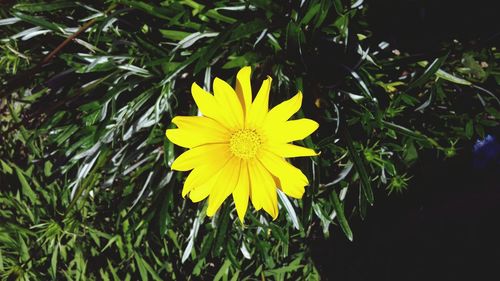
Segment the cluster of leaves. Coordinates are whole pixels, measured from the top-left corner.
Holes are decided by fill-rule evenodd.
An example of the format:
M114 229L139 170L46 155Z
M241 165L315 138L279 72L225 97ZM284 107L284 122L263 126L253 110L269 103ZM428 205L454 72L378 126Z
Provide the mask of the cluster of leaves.
M436 54L414 56L392 49L383 42L376 42L363 19L368 8L360 1L323 0L297 1L252 0L243 2L225 1L148 1L120 0L89 4L60 0L54 1L19 1L15 4L3 4L0 11L0 84L0 276L6 279L131 280L198 279L209 280L320 279L307 244L317 236L341 229L349 240L354 238L347 219L357 215L365 218L368 206L375 203L373 190L386 188L389 193L405 189L411 176L407 172L423 149L435 150L447 157L453 156L463 141L481 136L500 119L499 100L488 88L500 81L499 51L491 47L473 53L457 43ZM196 108L189 92L191 83L196 81L208 90L215 75L233 83L237 70L244 65L252 65L255 84L269 74L274 78L271 97L273 105L301 91L305 94L303 110L299 113L320 122L320 130L301 144L321 151L321 157L294 161L312 181L302 200L291 200L280 193L280 216L275 222L264 214L248 210L245 225L239 224L233 204L226 202L216 216L207 219L204 204L195 205L180 196L184 174L170 171L169 166L180 151L165 139L164 133L174 115L196 115Z

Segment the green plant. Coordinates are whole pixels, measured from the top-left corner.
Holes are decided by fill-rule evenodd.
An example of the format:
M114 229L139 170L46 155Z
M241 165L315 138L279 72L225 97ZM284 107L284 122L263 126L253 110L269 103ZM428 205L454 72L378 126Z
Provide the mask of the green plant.
M370 28L363 20L367 7L353 5L347 1L310 1L306 3L264 0L243 2L216 1L204 4L194 1L143 1L122 0L91 4L69 1L20 1L14 5L4 3L0 11L2 28L0 94L0 273L3 279L134 280L194 279L235 280L273 280L320 279L307 245L311 238L340 231L330 226L337 224L350 241L354 236L347 222L357 216L364 218L370 205L376 203L373 189L401 190L406 186L408 167L416 162L421 150L433 150L450 157L467 140L484 135L487 128L499 125L499 100L481 83L492 77L499 82L498 50L491 48L472 53L455 44L437 55L419 56L392 53L389 48L371 51ZM180 152L164 136L173 115L196 115L189 91L194 80L210 91L213 76L233 81L232 73L244 65L252 65L256 82L269 74L274 77L270 100L273 105L301 90L304 94L304 108L298 115L314 119L321 124L318 132L300 144L321 151L319 158L295 161L312 182L302 200L290 200L280 195L281 211L277 221L249 210L246 226L241 226L231 203L227 202L212 220L205 217L205 204L195 205L180 196L184 174L170 171L170 164Z

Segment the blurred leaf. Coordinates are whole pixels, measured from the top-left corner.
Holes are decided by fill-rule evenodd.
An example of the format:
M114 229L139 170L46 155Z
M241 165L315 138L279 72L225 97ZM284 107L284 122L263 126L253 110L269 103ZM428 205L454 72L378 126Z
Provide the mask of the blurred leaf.
M78 5L74 2L70 1L52 1L54 2L46 3L27 3L17 4L12 7L12 9L24 12L32 13L58 10L68 8L76 7Z

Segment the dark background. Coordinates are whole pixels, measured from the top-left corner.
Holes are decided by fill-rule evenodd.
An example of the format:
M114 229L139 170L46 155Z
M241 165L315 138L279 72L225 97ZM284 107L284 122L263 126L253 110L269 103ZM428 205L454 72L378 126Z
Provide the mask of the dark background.
M500 40L500 25L499 12L500 2L496 0L477 0L471 1L451 0L367 0L368 23L376 39L391 43L391 46L412 53L416 53L434 51L457 40L469 47L478 48L489 46L499 46Z
M311 242L311 251L321 275L327 280L500 280L500 167L497 162L478 168L473 165L473 141L463 145L455 158L446 159L441 155L421 152L419 159L410 173L414 176L407 190L400 194L385 195L386 191L382 189L375 190L375 205L368 209L367 218L363 221L355 214L350 221L355 240L350 243L337 226L330 229L331 237L327 239L319 238ZM388 1L369 1L369 23L374 31L374 38L389 42L392 47L411 54L434 52L446 47L454 39L458 39L467 48L473 49L488 46L498 46L500 33L497 2L484 0L470 1L438 1L392 0Z
M333 234L330 239L313 241L312 252L321 274L327 280L486 280L500 280L500 229L498 225L500 212L500 166L491 165L487 168L479 170L472 166L472 147L470 151L462 151L456 158L445 160L430 154L422 156L414 168L414 177L407 191L389 196L384 195L385 190L377 189L375 205L368 210L367 218L363 221L356 217L351 218L350 222L354 233L354 242L349 242L338 228L332 229Z

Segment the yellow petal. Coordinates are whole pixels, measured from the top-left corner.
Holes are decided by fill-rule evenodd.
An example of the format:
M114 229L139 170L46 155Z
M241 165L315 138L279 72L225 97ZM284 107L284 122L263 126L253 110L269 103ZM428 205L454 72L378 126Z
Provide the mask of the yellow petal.
M265 132L268 138L269 142L274 143L286 143L298 140L301 140L305 138L315 131L319 126L317 122L313 120L305 118L300 119L288 121L280 123L276 123L266 128Z
M212 161L204 163L203 165L197 166L190 173L186 179L182 192L182 196L185 197L187 193L196 188L203 185L211 179L220 172L223 166L225 165L232 155L228 150L222 150L224 151L219 151L219 153L217 161Z
M259 156L259 160L264 166L268 170L275 176L279 178L281 182L289 180L290 182L294 182L298 185L302 184L303 186L309 184L307 177L303 174L301 170L295 167L283 159L283 158L276 155L275 154L265 150L263 150Z
M273 220L277 218L278 214L278 207L276 186L271 174L269 172L260 162L256 160L248 161L249 167L249 174L251 181L252 201L255 205L260 206L268 213L272 216Z
M195 203L199 202L207 198L212 191L214 186L215 178L215 177L202 185L195 187L189 194L189 198Z
M196 186L190 191L189 196L189 197L194 203L199 202L203 200L208 197L214 188L214 186L215 182L222 171L222 169L220 169L220 170L216 172L206 181L197 186Z
M227 128L229 128L227 119L223 112L220 109L220 107L216 101L214 96L204 90L198 85L196 83L192 83L191 92L194 100L202 114L207 117L211 118L217 121Z
M214 131L205 134L201 133L203 130L198 131L190 129L166 129L166 137L173 143L180 146L187 148L193 148L202 145L214 144L219 143L229 143L229 134L227 137Z
M255 179L251 179L253 180L250 180L250 198L253 206L256 211L257 209L257 211L262 209L262 205L260 201L256 199L258 198L257 193L258 189L255 187L253 186L257 184ZM252 176L249 171L250 177Z
M287 121L294 114L300 109L302 102L303 94L299 91L295 96L279 104L270 110L264 122L266 125L268 122L275 123L279 123Z
M251 74L251 67L247 66L242 68L237 74L236 85L236 91L244 112L246 118L247 118L249 109L251 105L252 100L252 96L251 81L250 82Z
M201 116L177 116L172 119L172 123L174 123L179 128L193 131L193 133L202 134L215 134L223 138L229 138L230 131L226 128L220 123L213 119L207 117Z
M281 181L280 182L280 186L282 191L287 195L294 198L300 199L302 198L304 193L305 193L305 186L301 184L298 184L292 181L285 179Z
M190 148L204 144L217 143L229 143L230 132L215 120L206 117L196 116L177 116L171 121L179 127L179 129L167 129L166 134L167 138L172 142L183 147Z
M239 179L239 175L241 167L241 159L237 157L232 157L226 164L222 169L216 180L215 179L214 187L211 192L208 201L207 216L213 216L219 208L223 202L234 190L237 184Z
M270 144L266 149L281 157L287 158L296 157L312 156L316 156L319 154L314 151L314 150L304 147L291 144L281 143L277 143L279 144Z
M182 193L182 197L184 197L198 185L196 185L191 182L195 181L203 183L207 181L202 181L201 179L202 171L200 168L202 167L196 167L189 173L183 186ZM206 178L210 180L210 177Z
M242 106L238 99L238 97L236 93L232 87L224 81L218 78L215 78L213 85L215 99L220 106L219 111L225 115L226 119L229 123L230 128L242 128L244 120Z
M186 171L191 170L206 163L213 163L221 160L221 155L225 155L229 152L229 148L228 144L210 144L208 145L204 145L193 148L185 152L178 156L172 164L171 167L172 170L182 171Z
M247 128L255 128L262 124L268 112L268 108L269 96L271 86L272 78L268 76L266 80L264 80L260 89L257 94L257 95L250 108L250 111L248 115Z
M237 212L239 218L242 224L244 222L244 218L248 205L250 188L249 183L250 185L249 179L247 161L242 161L241 166L239 177L239 180L233 192L233 198Z

